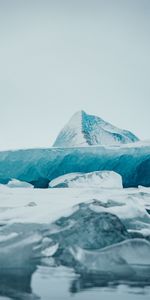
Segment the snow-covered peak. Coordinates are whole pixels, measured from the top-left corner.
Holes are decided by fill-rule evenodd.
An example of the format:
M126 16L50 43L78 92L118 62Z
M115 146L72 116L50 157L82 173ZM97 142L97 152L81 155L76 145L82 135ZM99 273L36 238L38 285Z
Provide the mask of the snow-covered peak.
M56 147L67 147L84 146L88 146L88 144L84 136L83 129L82 131L83 123L83 116L85 112L83 111L79 111L74 114L66 125L61 131L56 140L53 146Z
M82 110L75 113L70 120L66 125L61 131L58 136L53 146L56 147L76 147L98 145L118 145L128 143L135 142L139 140L135 135L128 131L120 129L114 126L97 116L87 114L85 111Z
M78 112L74 113L69 122L69 126L75 126L76 128L77 124L80 124L81 126L82 120L82 116L84 113L84 111L80 110L81 111L76 111Z

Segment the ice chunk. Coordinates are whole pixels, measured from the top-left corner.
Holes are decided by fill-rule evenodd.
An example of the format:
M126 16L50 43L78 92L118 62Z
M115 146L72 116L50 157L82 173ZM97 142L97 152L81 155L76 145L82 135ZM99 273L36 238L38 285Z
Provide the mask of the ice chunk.
M147 192L148 193L149 192L150 194L150 187L147 187L139 185L138 188L139 190L146 193Z
M90 209L88 204L81 203L76 211L71 215L67 217L63 217L57 220L55 223L57 229L56 233L51 234L51 238L53 239L64 247L75 244L87 249L98 249L115 243L126 239L130 236L127 231L125 227L122 223L117 216L106 212L97 213L91 210Z
M35 253L34 251L34 247L41 243L41 235L37 233L30 233L28 234L17 235L13 234L8 235L6 239L2 239L0 243L0 266L1 272L9 273L13 272L13 269L29 268L31 261L34 257Z
M74 264L71 254L69 252L69 247L78 245L79 247L92 250L99 249L130 238L130 233L128 233L125 227L119 219L118 217L109 213L96 213L89 209L88 204L83 204L83 203L79 205L79 209L71 215L67 217L63 217L57 220L52 226L49 235L51 237L55 244L59 244L58 252L54 253L57 258L58 262L60 262L64 265L71 266L71 268Z
M8 187L13 188L33 188L33 185L27 182L22 181L15 179L13 179L9 181L7 185Z
M43 256L49 257L54 255L58 249L59 245L57 244L59 243L55 244L45 249L41 252Z
M105 212L106 212L117 215L121 220L123 222L127 229L130 229L139 230L140 233L142 228L146 228L150 230L150 216L146 209L145 210L144 198L142 202L141 198L141 194L133 195L127 194L124 198L122 194L122 201L118 202L118 205L111 205L111 200L109 205L107 205L108 201L104 204L98 201L92 201L89 204L90 209L98 213Z
M122 179L120 175L112 171L95 171L97 172L83 173L72 173L61 176L51 181L49 185L51 187L82 187L88 187L111 188L122 188Z
M135 266L142 265L150 265L150 243L143 239L134 239L130 240L127 240L112 246L107 247L99 251L94 251L84 250L79 247L70 248L70 251L74 258L80 263L82 267L89 272L106 272L110 271L113 272L124 271L124 266L132 266L133 270Z

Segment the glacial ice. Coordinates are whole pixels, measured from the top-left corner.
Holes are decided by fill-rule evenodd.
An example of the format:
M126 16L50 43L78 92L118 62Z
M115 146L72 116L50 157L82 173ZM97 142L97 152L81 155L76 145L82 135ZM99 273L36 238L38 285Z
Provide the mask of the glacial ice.
M123 184L124 187L136 187L140 185L147 187L150 186L150 143L138 142L134 144L125 145L120 147L106 147L101 146L93 147L75 148L61 149L63 148L40 149L33 149L13 151L8 151L0 152L0 183L7 183L12 178L31 183L36 187L47 187L50 181L62 175L69 173L76 173L81 172L86 173L107 170L114 171L122 176Z
M76 188L74 187L81 188L85 188L89 187L92 188L96 187L101 188L122 188L122 179L120 175L112 171L94 171L96 172L84 173L74 173L63 175L59 177L54 179L49 183L49 187L55 188L60 187L65 187Z

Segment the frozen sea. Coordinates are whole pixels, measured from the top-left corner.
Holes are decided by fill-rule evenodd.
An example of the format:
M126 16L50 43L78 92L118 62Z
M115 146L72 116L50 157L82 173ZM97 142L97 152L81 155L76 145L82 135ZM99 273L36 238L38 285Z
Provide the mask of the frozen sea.
M74 268L65 266L62 264L56 264L54 258L49 255L43 255L43 257L35 256L31 260L31 255L38 247L41 241L39 235L47 231L52 223L62 217L69 217L72 213L76 211L81 203L88 203L93 211L100 212L107 212L116 215L125 225L128 232L133 232L141 235L148 240L150 233L150 219L149 215L150 203L150 188L141 187L137 189L114 189L84 188L33 189L31 188L12 188L1 185L0 188L0 299L16 299L20 300L29 299L57 300L62 299L66 300L71 299L82 300L95 300L99 299L124 300L136 299L143 300L149 299L150 295L150 272L146 278L140 277L136 280L133 275L125 278L116 278L106 273L93 275L76 272ZM97 206L92 201L99 201L101 205ZM144 268L149 268L149 265L145 265ZM141 267L141 276L144 270Z

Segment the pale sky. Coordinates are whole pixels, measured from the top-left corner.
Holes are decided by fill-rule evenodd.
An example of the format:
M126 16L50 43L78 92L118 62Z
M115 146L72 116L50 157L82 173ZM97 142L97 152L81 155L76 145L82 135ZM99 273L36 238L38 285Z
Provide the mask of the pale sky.
M0 149L9 149L37 147L50 147L59 131L75 111L82 109L88 113L95 114L121 128L130 130L142 139L150 139L150 123L149 119L150 111L150 0L144 0L10 0L0 0Z

